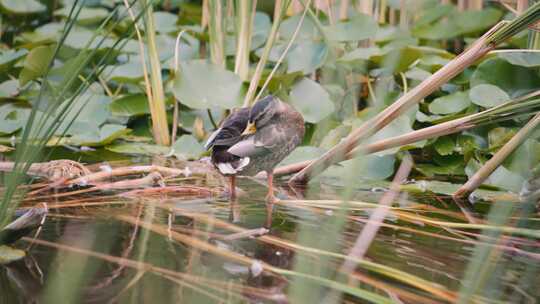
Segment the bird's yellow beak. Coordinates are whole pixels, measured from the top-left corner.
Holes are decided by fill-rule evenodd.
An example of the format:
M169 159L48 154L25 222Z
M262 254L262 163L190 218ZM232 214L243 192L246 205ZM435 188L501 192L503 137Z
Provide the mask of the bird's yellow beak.
M251 122L248 122L248 124L245 129L241 135L244 136L254 134L256 132L256 128L255 123Z

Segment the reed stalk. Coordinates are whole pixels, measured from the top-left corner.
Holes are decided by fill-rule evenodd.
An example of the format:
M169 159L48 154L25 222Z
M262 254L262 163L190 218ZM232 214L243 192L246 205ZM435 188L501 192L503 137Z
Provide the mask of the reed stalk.
M372 135L409 109L412 106L418 103L445 83L484 56L498 45L530 25L536 23L540 18L540 3L537 3L511 22L502 22L496 25L489 31L480 38L468 49L447 64L417 86L399 98L398 100L351 132L347 137L318 159L291 178L290 183L304 183L331 165L344 159L347 153L356 147L362 139Z
M161 70L161 64L159 58L159 53L157 49L154 18L152 5L148 5L147 0L141 0L141 4L148 7L144 14L146 41L148 48L148 53L150 68L151 95L146 97L148 97L150 112L152 120L152 125L153 137L157 144L167 146L171 144L167 120L164 89L163 84ZM141 53L141 57L143 57L145 53ZM147 77L144 81L148 81Z
M237 0L236 5L237 10L236 14L237 24L237 33L238 31L236 49L235 72L244 81L248 81L249 71L249 57L253 27L253 23L257 1L245 0Z
M211 60L213 63L222 67L225 67L224 39L225 37L224 21L223 10L223 0L208 0L209 16L208 24L209 26L209 34L210 54Z
M254 102L254 98L257 87L259 83L265 66L277 35L281 21L287 9L289 1L287 0L276 0L274 4L274 15L272 27L269 35L253 76L252 76L249 87L244 100L243 105L245 107L250 106Z

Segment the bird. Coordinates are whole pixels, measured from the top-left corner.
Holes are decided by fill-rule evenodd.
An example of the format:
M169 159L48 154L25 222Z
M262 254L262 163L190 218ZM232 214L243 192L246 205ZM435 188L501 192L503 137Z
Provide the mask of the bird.
M303 116L291 106L271 94L254 103L251 107L240 108L232 112L221 124L219 128L210 135L205 145L206 150L212 149L210 161L221 174L230 178L230 200L236 200L236 175L252 176L262 171L267 172L268 193L266 197L267 202L272 203L276 201L273 189L273 169L302 142L305 131Z

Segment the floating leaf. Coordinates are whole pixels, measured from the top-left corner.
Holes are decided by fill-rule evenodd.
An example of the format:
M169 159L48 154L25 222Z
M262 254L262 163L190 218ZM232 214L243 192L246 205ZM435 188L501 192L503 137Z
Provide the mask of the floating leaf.
M0 106L0 133L9 134L13 133L21 128L25 125L30 114L30 109L28 108L18 106L12 103L8 103Z
M470 105L471 101L469 98L468 92L458 92L437 98L429 104L429 109L431 113L438 114L450 114L459 112L465 109Z
M177 22L178 18L177 15L164 11L157 11L153 13L153 17L155 24L155 28L157 32L164 33L169 33L174 32L178 30Z
M28 50L24 49L16 50L10 49L12 50L1 51L0 54L0 71L5 71L11 67L16 62L27 54L28 54Z
M99 23L103 20L109 15L109 11L106 9L98 7L83 7L77 17L77 23L81 25L90 25ZM71 4L61 9L55 11L55 15L58 16L68 17L71 9Z
M171 149L170 147L162 146L155 144L124 142L122 143L114 143L116 144L106 146L105 149L116 153L129 154L152 155L165 155L169 153Z
M196 140L192 135L183 135L173 144L172 148L174 149L174 155L182 159L198 159L201 154L205 152L203 145Z
M15 79L11 79L13 80L8 80L0 84L0 98L4 97L8 98L16 96L19 92L19 81Z
M297 41L304 40L308 40L312 41L316 38L320 36L319 31L313 22L308 18L304 18L304 19L297 36ZM287 40L291 39L301 18L301 15L295 15L291 17L284 20L280 25L279 34L283 39Z
M53 57L55 47L51 45L52 46L40 46L32 49L25 59L23 67L19 77L20 85L23 86L28 82L44 75L48 68L49 64Z
M308 160L315 159L322 155L326 150L319 147L307 146L301 146L297 148L282 161L279 165L281 166L295 163Z
M446 156L444 155L449 155L453 153L455 147L455 143L453 139L449 136L443 136L438 138L434 144L434 147L437 152L441 155Z
M328 47L323 43L316 43L307 41L305 42L301 42L296 44L293 49L288 52L287 57L287 73L292 73L297 71L301 71L305 74L309 74L313 73L317 69L322 66L326 58L328 51Z
M347 53L338 59L339 62L348 63L356 61L363 61L368 60L372 57L375 56L379 56L383 55L383 53L381 49L377 47L369 47L367 48L358 48L352 51Z
M327 91L318 83L308 78L305 78L293 86L290 95L291 103L303 116L306 122L317 123L329 115L334 111L334 106Z
M28 14L41 13L46 11L46 6L35 0L0 0L0 5L1 9L9 14Z
M349 21L345 22L340 22L330 26L325 27L325 31L327 38L333 41L345 42L350 41L357 41L375 37L378 29L378 26L375 20L370 16L363 14L358 14Z
M26 253L22 250L13 248L9 246L4 245L0 245L0 265L9 263L22 259L26 256Z
M120 116L125 116L129 117L132 116L136 116L150 113L147 96L143 94L134 94L121 97L112 101L109 107L113 115Z
M124 64L113 66L108 66L104 69L103 74L107 75L108 79L120 82L137 82L143 78L144 74L141 63L129 62Z
M172 90L176 98L183 104L196 109L203 109L217 107L226 109L241 105L242 89L242 81L236 74L220 67L202 60L195 60L181 63L180 73L176 75L173 83Z
M83 146L100 146L109 144L118 138L130 132L124 125L110 124L105 124L100 128L98 132L93 131L86 133L77 134L71 137L67 142L71 144Z
M536 51L535 52L521 51L513 51L511 52L506 52L498 53L498 57L503 59L512 64L527 67L540 67L540 52Z
M340 179L351 174L351 168L355 168L354 176L368 180L382 180L390 177L394 173L395 159L395 155L385 155L381 156L375 155L364 155L358 158L342 162L338 165L331 167L321 174L324 177L330 177Z
M472 102L483 107L490 108L504 103L510 100L510 98L506 92L502 90L498 87L494 85L486 84L481 84L473 87L469 92L469 96Z
M503 59L497 57L491 58L481 63L472 75L470 81L470 86L473 87L482 84L491 84L500 88L513 98L523 95L538 89L540 81L540 75L534 69L530 69L519 65L514 65Z
M387 125L372 136L365 143L373 143L378 141L408 133L413 131L411 124L411 120L406 115L402 115L393 120ZM389 149L376 153L376 155L380 155L393 154L397 152L401 148L397 147L395 148ZM426 142L422 141L415 144L414 146L421 147Z
M525 179L518 174L512 172L507 169L503 166L499 166L489 177L484 183L491 185L517 193L520 191ZM470 160L465 169L466 174L470 179L480 168L481 166L476 160L472 159Z

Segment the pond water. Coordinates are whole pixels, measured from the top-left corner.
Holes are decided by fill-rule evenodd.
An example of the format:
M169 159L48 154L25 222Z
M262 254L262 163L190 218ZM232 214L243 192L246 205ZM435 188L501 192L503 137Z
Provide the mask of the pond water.
M487 271L484 288L474 295L479 302L492 302L495 298L518 303L535 303L540 297L538 289L539 242L517 237L502 239L487 235L479 237L482 231L451 226L443 223L469 223L461 210L452 200L434 195L413 195L403 192L388 212L384 222L371 243L364 259L349 278L336 274L373 211L386 188L357 185L351 196L351 203L345 205L339 201L347 191L343 186L322 182L305 189L292 189L285 185L279 185L281 202L268 206L264 200L266 189L260 182L243 178L237 186L242 190L237 202L230 203L224 193L214 195L179 192L131 192L131 196L121 195L121 191L81 192L45 192L24 202L28 206L45 201L49 208L49 215L40 230L17 243L17 247L29 250L24 260L0 267L0 285L1 303L321 303L364 303L378 300L361 297L360 291L374 294L397 303L441 303L456 302L464 285L473 283L465 281L467 267L479 245L491 251L482 271ZM481 221L489 202L480 202L468 207L470 213ZM183 185L206 186L195 177L169 181L166 186ZM345 290L335 291L340 288L352 288L357 291ZM331 284L329 280L338 282L341 287ZM497 272L495 283L491 272Z

